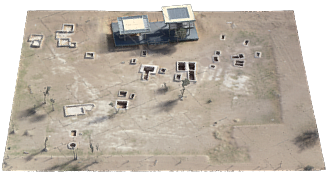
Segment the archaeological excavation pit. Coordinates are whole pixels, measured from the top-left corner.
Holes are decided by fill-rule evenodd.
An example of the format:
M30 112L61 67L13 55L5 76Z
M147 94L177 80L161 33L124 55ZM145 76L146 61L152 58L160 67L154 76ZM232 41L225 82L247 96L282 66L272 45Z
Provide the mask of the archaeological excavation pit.
M177 62L177 71L186 71L187 70L186 67L186 62Z
M83 58L88 59L94 59L95 57L95 53L93 52L86 52L85 55L85 57Z
M182 77L182 75L180 74L175 74L175 81L181 81Z
M75 149L77 146L78 145L74 142L71 142L67 145L68 149Z
M239 58L242 59L244 58L244 54L238 54Z
M244 67L245 61L246 60L234 60L233 65L236 67Z
M160 68L159 73L161 74L165 74L166 70L166 68Z
M71 130L71 136L73 137L77 136L77 130Z
M134 99L136 95L134 94L136 93L132 93L130 96L130 99Z
M244 46L248 46L248 45L250 41L248 40L244 40L243 44Z
M33 40L30 46L30 47L35 48L40 48L41 44L41 41L37 40L34 40L34 42Z
M196 63L194 62L189 62L189 70L196 70Z
M219 62L219 56L217 55L213 55L212 58L213 63L215 63Z
M262 54L261 52L257 51L255 53L255 58L261 58Z
M128 101L124 100L117 100L116 103L116 109L120 110L121 109L128 109Z
M195 71L189 71L188 73L188 77L189 81L196 81L196 78Z
M231 59L239 59L239 55L231 55Z
M132 65L136 64L136 62L137 60L133 58L133 59L130 60L130 64L134 64Z
M71 42L70 46L68 47L71 48L76 48L77 47L77 43L75 42Z
M210 68L215 69L216 67L213 63L212 65L211 63Z
M223 33L220 37L220 40L225 40L226 38L226 37Z
M142 50L141 55L142 57L146 57L147 53L147 51L146 50Z
M220 50L216 50L215 52L215 56L216 55L220 56L221 55L221 51Z
M121 97L126 97L128 92L126 91L119 91L118 96Z
M142 74L142 79L144 80L148 80L149 78L149 73L146 73L146 72Z

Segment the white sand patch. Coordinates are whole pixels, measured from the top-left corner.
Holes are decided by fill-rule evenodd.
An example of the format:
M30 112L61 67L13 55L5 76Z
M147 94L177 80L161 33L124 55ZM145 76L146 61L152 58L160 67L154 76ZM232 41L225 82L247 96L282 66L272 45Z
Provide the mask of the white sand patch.
M57 61L58 59L61 63L66 64L66 60L61 58L57 57Z
M239 94L249 94L248 89L246 85L248 80L249 80L249 77L245 76L246 75L236 76L235 74L231 73L226 73L224 77L223 84L225 86L221 86L221 90L226 91L230 91L235 92Z
M58 67L53 67L52 70L51 70L54 75L57 74L62 74L73 73L75 70L75 68L71 66L56 66Z
M72 84L72 89L74 89L74 96L78 99L77 93L78 91L78 78L75 74L74 79L75 80L73 86Z
M95 89L92 85L93 84L91 84L86 81L87 80L83 78L83 83L84 81L85 86L87 86L86 88L86 92L90 95L91 95L93 99L99 98L98 97L99 93L100 94L99 90Z
M222 72L222 68L218 68L217 70L216 77L219 77L220 76Z

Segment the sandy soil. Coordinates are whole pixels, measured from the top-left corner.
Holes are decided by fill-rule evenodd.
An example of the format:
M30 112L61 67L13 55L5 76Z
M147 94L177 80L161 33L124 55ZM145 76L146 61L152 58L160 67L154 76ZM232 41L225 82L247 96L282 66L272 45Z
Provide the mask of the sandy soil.
M141 46L122 48L115 48L110 27L111 22L115 22L118 16L141 15L147 14L151 22L163 20L161 12L88 12L34 11L28 13L10 126L3 166L3 170L32 170L47 171L70 170L96 170L100 171L113 170L301 170L308 165L313 166L315 170L325 169L319 140L310 147L303 150L295 144L295 138L306 131L316 130L316 126L300 49L293 11L269 12L195 12L196 26L199 37L198 41L156 46ZM179 100L181 82L173 82L177 61L197 61L197 81L187 86L183 101ZM75 32L70 36L72 41L77 42L78 48L56 48L55 31L60 30L63 23L75 23ZM93 103L96 107L85 115L73 117L64 117L63 105ZM150 75L149 81L140 81L141 73L137 73L142 63L167 68L165 74ZM42 47L38 49L29 47L28 38L31 33L44 35ZM243 53L246 61L244 68L233 67L230 56ZM129 110L116 113L111 103L115 104L115 100L129 100ZM78 161L73 161L73 151L66 148L69 142L77 142ZM215 50L221 50L220 63L212 63L212 56ZM96 52L96 58L92 60L84 58L85 52ZM46 99L47 103L43 105L45 86L52 86ZM128 94L126 98L118 97L118 90L127 90ZM138 58L137 64L130 66L129 61L133 58ZM78 130L77 137L70 137L71 130ZM130 101L127 97L132 93L136 93L136 98ZM253 58L256 51L262 52L261 58ZM147 50L147 57L140 57L141 50ZM251 40L248 46L242 45L245 39ZM47 152L42 151L47 137ZM226 40L220 40L221 33L226 35ZM50 99L55 99L53 112ZM167 85L168 91L164 93L163 83ZM216 64L216 69L209 68L210 64ZM182 73L182 79L186 78L187 73Z

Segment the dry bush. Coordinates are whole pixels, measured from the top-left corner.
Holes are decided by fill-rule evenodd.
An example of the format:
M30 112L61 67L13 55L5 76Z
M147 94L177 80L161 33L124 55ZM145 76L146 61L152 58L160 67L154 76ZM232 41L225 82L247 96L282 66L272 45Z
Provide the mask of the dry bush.
M317 130L313 130L311 131L307 131L298 136L294 139L294 144L298 146L300 149L300 151L304 151L302 150L313 147L318 141L319 137Z

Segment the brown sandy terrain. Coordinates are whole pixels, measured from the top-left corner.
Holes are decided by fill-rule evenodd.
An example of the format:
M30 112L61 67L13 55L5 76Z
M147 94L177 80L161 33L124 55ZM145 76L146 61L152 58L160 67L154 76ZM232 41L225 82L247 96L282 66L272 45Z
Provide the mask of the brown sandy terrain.
M47 171L70 170L227 170L301 170L308 165L313 166L315 170L325 169L319 141L309 148L302 149L294 143L296 137L307 131L317 130L312 108L293 12L289 11L273 12L195 12L198 41L156 46L142 46L122 48L115 48L109 25L119 16L140 15L147 14L151 22L163 20L161 12L104 12L34 11L28 13L10 126L3 166L3 170L32 170ZM197 81L187 86L184 101L179 100L181 82L174 82L173 77L176 72L176 61L197 61ZM60 30L63 23L75 23L75 32L70 36L72 41L77 42L77 48L56 48L55 31ZM74 117L64 117L63 106L67 105L93 103L96 107L85 115ZM129 109L115 114L115 109L110 104L119 99L128 100L117 96L119 90L124 90L137 95L135 99L129 101ZM149 64L167 68L166 74L151 75L149 81L141 81L140 64ZM38 49L29 47L28 38L31 33L44 34L42 47ZM233 67L230 55L244 53L246 62L244 68ZM215 50L221 50L220 60L215 69L210 69L211 58ZM73 151L67 148L67 144L73 141L77 143L78 161L73 161ZM95 60L83 59L85 52L96 52ZM46 97L47 104L42 104L46 86L51 86L50 95ZM131 58L138 58L137 65L128 64ZM148 51L147 57L140 57L140 52L144 49ZM262 58L254 58L255 51L262 52ZM70 137L70 130L77 130L77 137ZM47 153L42 151L47 136ZM249 46L242 45L245 38L250 40ZM168 92L163 93L164 82L169 87ZM56 99L53 112L50 99ZM226 34L226 40L220 40L220 34ZM94 145L94 150L90 149L90 144Z

